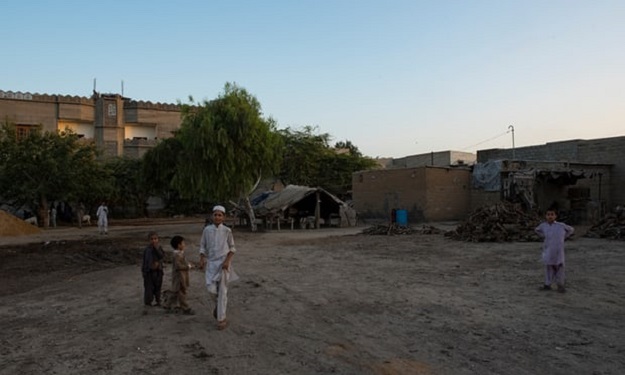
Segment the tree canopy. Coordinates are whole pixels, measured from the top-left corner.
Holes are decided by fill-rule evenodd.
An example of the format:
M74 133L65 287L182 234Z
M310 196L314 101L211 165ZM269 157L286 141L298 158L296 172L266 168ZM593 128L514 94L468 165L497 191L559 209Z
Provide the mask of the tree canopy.
M235 198L247 193L259 177L277 172L281 155L281 139L275 129L275 122L270 118L264 118L258 100L244 89L234 84L227 83L222 94L218 98L195 105L184 105L181 128L175 135L181 146L177 153L175 173L171 176L172 184L185 198L193 198L205 201L224 201Z
M360 170L371 169L376 165L375 161L362 155L356 146L349 141L337 142L333 148L329 144L331 138L329 134L325 133L318 134L315 127L307 126L300 130L296 130L289 128L280 131L285 145L283 152L283 162L279 176L284 183L322 187L334 194L341 196L347 194L351 186L352 173Z
M39 127L34 127L22 137L18 137L15 127L6 121L0 131L0 190L4 198L18 205L26 205L32 208L38 208L47 226L48 202L59 200L71 202L86 202L91 199L108 196L112 187L110 177L102 164L98 162L96 146L91 142L81 141L76 134L68 130L59 132L43 132Z

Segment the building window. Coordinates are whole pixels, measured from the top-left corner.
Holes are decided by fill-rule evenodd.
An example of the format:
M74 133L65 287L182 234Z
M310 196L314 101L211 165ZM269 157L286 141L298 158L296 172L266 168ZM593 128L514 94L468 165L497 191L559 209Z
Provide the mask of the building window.
M115 117L116 115L116 104L108 104L108 116L111 117Z
M22 140L26 138L29 134L31 130L31 127L27 125L16 125L16 134L17 140Z

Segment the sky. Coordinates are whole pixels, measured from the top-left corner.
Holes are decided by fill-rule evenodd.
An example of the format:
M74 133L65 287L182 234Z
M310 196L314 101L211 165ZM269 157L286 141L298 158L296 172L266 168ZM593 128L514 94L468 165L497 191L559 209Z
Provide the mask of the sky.
M350 140L365 155L373 157L397 157L446 150L473 152L483 149L519 147L573 139L591 139L625 135L625 0L268 0L87 1L81 0L53 1L4 1L0 7L0 52L0 91L90 96L95 85L97 92L122 94L134 100L173 103L217 98L227 82L234 82L255 96L261 104L264 116L273 118L280 128L300 129L307 125L332 136L332 142Z

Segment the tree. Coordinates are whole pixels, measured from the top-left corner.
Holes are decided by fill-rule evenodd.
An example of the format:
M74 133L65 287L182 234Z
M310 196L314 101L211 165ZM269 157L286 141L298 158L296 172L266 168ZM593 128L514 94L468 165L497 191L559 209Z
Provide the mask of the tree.
M316 128L308 126L300 130L287 129L280 131L285 145L284 149L283 162L279 176L284 183L312 186L319 186L336 195L345 196L351 188L351 179L354 172L373 168L376 164L374 160L363 156L355 145L349 140L336 143L333 148L329 146L330 135L326 133L319 134L315 133Z
M4 198L11 200L20 205L25 205L38 210L45 227L49 225L48 209L50 201L61 200L72 202L85 202L97 196L105 196L110 192L111 186L110 176L97 159L98 154L94 143L81 141L76 134L68 130L59 132L43 132L39 127L35 127L22 137L18 138L15 127L7 121L2 126L0 133L0 189Z
M332 156L329 144L330 135L326 133L320 134L315 133L317 129L311 126L307 126L300 130L296 130L289 128L284 129L280 131L284 143L283 154L283 161L279 176L284 183L308 186L320 186L319 176L326 172L324 165L323 160Z
M201 200L225 201L244 197L246 210L250 218L252 229L255 230L254 215L248 196L253 185L261 176L277 172L282 154L281 149L281 139L275 130L275 122L270 118L264 118L258 100L244 89L235 84L227 83L222 94L212 101L205 101L200 105L187 105L183 107L183 116L180 130L175 136L180 142L182 149L178 156L176 172L172 178L172 185L186 198L193 198Z
M143 174L143 161L140 159L118 158L113 158L106 161L106 167L110 172L113 179L113 191L108 200L122 207L129 208L134 212L143 215L148 194Z
M179 196L178 192L174 189L172 182L177 171L179 160L179 156L183 148L183 146L174 132L174 137L168 138L160 142L143 156L143 175L146 192L160 197L165 201L167 206L171 205L173 199L177 199Z

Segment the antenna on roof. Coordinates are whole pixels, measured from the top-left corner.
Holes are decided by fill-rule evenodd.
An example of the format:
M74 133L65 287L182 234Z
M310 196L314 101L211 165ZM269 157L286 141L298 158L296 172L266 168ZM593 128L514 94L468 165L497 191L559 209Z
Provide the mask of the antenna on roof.
M121 80L121 95L123 98L124 94L124 82L125 81Z
M93 81L93 91L96 92L96 78L94 78Z

